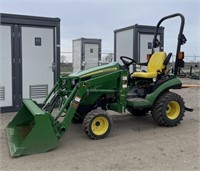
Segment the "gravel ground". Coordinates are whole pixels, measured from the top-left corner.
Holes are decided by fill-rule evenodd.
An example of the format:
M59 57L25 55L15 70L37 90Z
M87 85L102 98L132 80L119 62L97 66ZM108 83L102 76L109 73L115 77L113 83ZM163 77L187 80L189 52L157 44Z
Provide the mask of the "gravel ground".
M15 113L11 113L1 114L0 117L0 170L5 171L9 170L18 171L38 170L57 171L65 170L66 171L103 171L132 171L136 170L145 171L168 171L179 170L181 171L200 170L200 117L199 109L200 88L187 88L175 91L183 97L188 107L191 107L195 110L191 113L186 111L184 119L181 124L176 127L168 128L159 127L150 116L140 117L134 117L129 114L120 115L112 112L111 111L114 122L111 132L107 138L96 141L88 139L84 133L81 125L70 124L71 125L67 133L61 138L59 146L55 149L49 152L15 158L10 157L7 144L7 139L5 133L5 128L9 121L14 117ZM200 84L198 80L183 79L183 83L189 83Z

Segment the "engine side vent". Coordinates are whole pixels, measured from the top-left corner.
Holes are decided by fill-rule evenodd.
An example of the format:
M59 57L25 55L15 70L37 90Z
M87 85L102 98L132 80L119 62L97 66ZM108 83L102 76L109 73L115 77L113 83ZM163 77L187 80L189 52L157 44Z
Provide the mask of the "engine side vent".
M46 84L42 85L30 85L29 87L29 91L30 97L31 99L40 98L45 98L48 94L48 85Z
M5 87L4 86L0 86L0 100L3 100L1 101L5 100Z

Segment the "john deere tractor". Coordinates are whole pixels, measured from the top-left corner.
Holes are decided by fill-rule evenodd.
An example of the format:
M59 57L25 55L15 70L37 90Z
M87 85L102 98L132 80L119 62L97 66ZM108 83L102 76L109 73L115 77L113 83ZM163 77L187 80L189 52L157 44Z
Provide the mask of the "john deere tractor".
M24 99L20 110L14 118L8 125L6 129L11 156L17 156L43 152L51 150L58 145L58 141L67 130L71 122L83 122L83 127L86 135L90 138L95 140L105 138L109 133L112 127L112 119L107 111L112 110L121 113L125 113L127 109L131 114L138 116L146 115L147 113L151 114L156 123L161 126L171 127L179 124L183 118L185 110L190 110L184 106L184 102L181 96L170 91L170 89L181 89L182 83L176 75L178 68L184 65L183 57L184 53L180 51L181 46L187 41L183 34L184 22L184 16L178 13L162 18L157 24L153 41L152 53L146 63L137 63L132 58L123 56L120 57L124 65L114 62L109 64L88 69L65 76L60 76L60 78L44 101L41 109L38 104L30 99ZM181 17L181 24L178 39L176 55L175 70L171 75L167 66L173 53L159 52L154 52L154 48L159 47L159 42L157 38L159 26L165 20L174 17ZM147 71L129 73L129 66L136 65L147 65Z

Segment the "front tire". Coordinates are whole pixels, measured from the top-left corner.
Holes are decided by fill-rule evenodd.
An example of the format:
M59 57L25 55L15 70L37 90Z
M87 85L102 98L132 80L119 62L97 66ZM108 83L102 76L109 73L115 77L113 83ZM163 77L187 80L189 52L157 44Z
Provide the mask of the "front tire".
M83 124L84 130L86 134L89 138L94 139L96 140L105 138L109 133L111 129L112 125L112 121L111 118L105 110L97 109L95 110L93 110L87 114L83 121Z
M159 97L154 106L152 112L152 116L155 121L161 126L171 127L176 126L180 123L184 116L184 111L185 113L184 106L184 102L181 96L175 93L171 92L166 92Z

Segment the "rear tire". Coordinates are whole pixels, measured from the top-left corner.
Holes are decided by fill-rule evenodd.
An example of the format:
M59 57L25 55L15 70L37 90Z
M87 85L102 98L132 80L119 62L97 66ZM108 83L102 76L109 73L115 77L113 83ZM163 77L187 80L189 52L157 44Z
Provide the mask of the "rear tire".
M97 109L93 110L87 114L83 121L83 124L84 130L86 134L89 138L94 139L96 140L105 138L109 133L111 129L112 125L112 121L111 118L105 110L100 109Z
M184 102L181 96L175 93L171 92L166 92L159 97L154 106L152 112L152 116L155 121L161 126L171 127L176 126L180 123L184 116L184 111L185 113L184 106Z

